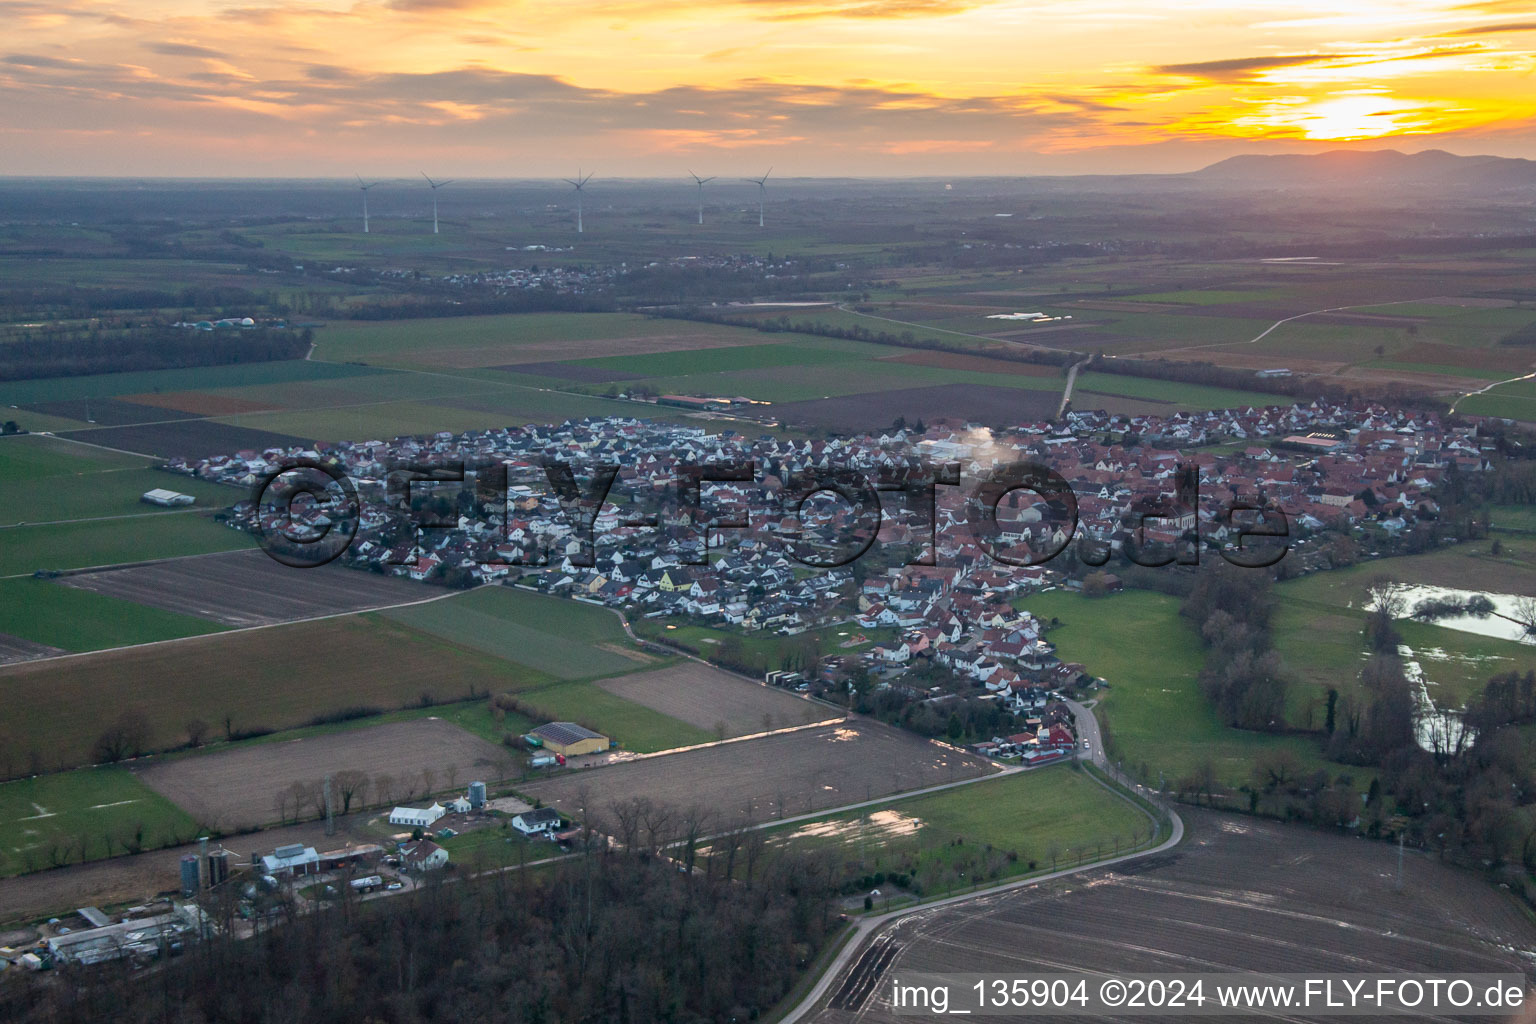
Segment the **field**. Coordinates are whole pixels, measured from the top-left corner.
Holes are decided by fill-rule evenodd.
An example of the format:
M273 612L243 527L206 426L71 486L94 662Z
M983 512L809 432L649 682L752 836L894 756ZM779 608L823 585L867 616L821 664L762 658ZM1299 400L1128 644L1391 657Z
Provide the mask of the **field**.
M1529 541L1509 541L1507 551L1497 559L1489 554L1486 541L1426 554L1379 561L1284 582L1276 587L1277 607L1273 625L1275 646L1302 684L1292 688L1289 716L1293 725L1308 728L1320 727L1327 688L1350 694L1367 653L1363 633L1368 585L1379 576L1420 583L1466 587L1473 582L1496 592L1509 585L1516 594L1529 587ZM1421 622L1401 620L1396 627L1428 679L1430 697L1439 707L1460 707L1495 674L1536 669L1536 647Z
M10 634L0 633L0 665L36 659L64 653L63 649L29 640Z
M233 627L264 625L444 597L442 588L428 587L402 578L382 576L333 564L311 569L297 569L282 565L258 550L160 562L143 566L66 575L58 581L65 586L133 601L145 606L174 610Z
M607 736L628 752L647 754L709 742L718 738L714 732L671 717L662 712L611 693L592 681L560 681L518 691L516 697L533 715L543 720L573 720Z
M263 363L181 369L145 371L19 381L0 383L0 405L26 406L40 403L150 394L161 392L197 391L225 387L290 384L301 381L335 380L380 372L363 366L294 360ZM23 427L28 426L25 415L17 417Z
M443 638L532 668L544 675L562 679L581 679L632 671L657 663L655 658L640 651L625 634L616 615L607 609L504 586L483 587L448 600L383 612L384 616Z
M54 583L23 577L0 580L0 632L30 643L65 651L80 652L154 642L219 632L222 626L192 615L139 604L112 596L58 586ZM33 657L50 652L35 650Z
M752 331L684 321L654 319L634 314L562 313L464 317L439 320L393 321L333 325L318 332L315 358L336 362L361 361L374 364L460 368L714 348L746 344L762 344L764 336Z
M784 690L750 682L690 660L670 667L597 681L595 685L607 692L723 738L841 718L838 710L792 696Z
M809 425L846 432L879 433L900 416L910 422L949 419L957 422L974 421L994 425L1050 420L1060 403L1060 389L1046 391L963 384L947 384L840 396L832 398L777 404L772 410L786 426Z
M1284 737L1229 728L1221 722L1200 691L1197 678L1205 655L1193 625L1179 614L1176 598L1144 591L1131 591L1096 599L1061 591L1023 597L1015 603L1047 622L1058 617L1063 625L1047 633L1062 660L1082 662L1090 673L1105 678L1109 685L1094 713L1109 726L1115 744L1111 756L1123 761L1126 771L1138 775L1144 765L1154 785L1161 773L1171 785L1208 760L1221 781L1235 785L1248 783L1254 759L1267 750L1291 749L1306 766L1323 765L1316 743L1304 737Z
M138 781L125 768L101 767L43 776L0 784L0 818L6 838L0 842L0 877L125 853L136 847L154 847L176 840L190 842L197 834L197 824L185 813Z
M1493 507L1492 529L1520 533L1536 533L1536 505L1505 505Z
M234 730L279 729L303 725L315 717L357 706L395 708L430 699L442 700L520 686L522 669L380 618L361 616L274 627L81 656L56 662L26 663L0 668L0 701L7 709L6 726L22 756L35 750L49 770L70 767L88 760L97 737L127 709L142 710L150 725L147 745L160 749L184 743L188 721L199 718L212 726L210 738L223 738L226 717Z
M193 418L146 424L98 427L59 432L59 436L165 459L180 457L189 461L248 449L259 452L269 448L304 447L307 438L243 426L232 425L209 419Z
M845 873L855 877L879 872L910 874L923 895L1028 872L1032 860L1041 871L1049 869L1054 857L1059 864L1108 855L1147 840L1155 827L1147 815L1082 772L1063 766L1028 771L920 797L897 799L874 807L774 829L769 833L775 840L804 848L829 850L845 863Z
M430 718L355 729L289 741L248 744L226 751L175 758L134 770L141 781L207 827L226 831L296 818L294 798L283 794L296 782L311 791L298 805L303 817L317 817L319 812L311 798L326 775L346 771L365 772L371 783L355 804L389 805L416 800L427 802L428 794L460 789L473 779L491 782L511 773L512 753L441 719ZM341 813L341 795L332 790L337 814Z
M19 526L0 529L0 578L29 574L38 570L67 570L217 552L254 546L251 536L217 523L206 510L177 514L155 514L56 524Z
M1267 972L1444 974L1477 972L1525 974L1529 967L1518 951L1536 944L1536 927L1511 898L1468 873L1410 854L1403 892L1394 887L1397 851L1389 846L1274 824L1182 810L1191 837L1174 852L909 916L880 934L890 953L875 972L861 972L863 985L847 985L849 969L832 984L830 1003L812 1018L820 1024L910 1020L891 1011L889 978L920 973L969 972L1008 976L1034 972L1087 972L1092 976L1158 972ZM1327 1016L1287 1012L1285 1020L1328 1020ZM1031 1013L1030 1019L1070 1021L1085 1018Z
M764 821L877 798L888 794L983 775L993 770L990 762L879 723L859 721L707 747L703 749L634 760L523 785L524 794L573 813L585 794L601 808L637 798L682 809L695 806L711 814L715 824L746 820Z

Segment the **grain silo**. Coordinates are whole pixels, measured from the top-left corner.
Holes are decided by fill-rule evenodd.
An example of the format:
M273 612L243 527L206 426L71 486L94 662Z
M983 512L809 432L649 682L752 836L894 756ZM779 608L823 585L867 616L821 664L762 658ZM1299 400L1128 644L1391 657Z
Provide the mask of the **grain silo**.
M486 803L486 784L482 781L474 781L469 784L468 793L469 802L472 810L482 810Z
M210 887L218 885L227 880L229 876L229 855L227 851L221 849L207 855L207 880Z
M199 857L195 854L188 853L181 857L180 863L181 888L184 895L190 897L196 895L200 889L200 864Z

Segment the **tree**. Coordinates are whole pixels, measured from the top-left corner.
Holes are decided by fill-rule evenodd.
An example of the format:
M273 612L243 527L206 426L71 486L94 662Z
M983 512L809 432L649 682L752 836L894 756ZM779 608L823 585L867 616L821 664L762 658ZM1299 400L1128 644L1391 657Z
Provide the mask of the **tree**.
M128 757L135 757L142 753L147 746L151 732L149 719L142 709L127 709L99 736L93 749L93 758L99 762L113 763Z
M363 771L352 769L338 771L333 777L333 782L341 798L341 813L344 815L350 812L353 800L357 799L360 805L366 804L365 794L369 783L368 775Z
M949 718L946 732L948 739L952 742L958 742L964 734L965 729L963 721L957 712L952 712Z
M189 746L195 748L202 746L206 740L210 727L207 722L199 718L193 718L186 723L185 728L187 734Z

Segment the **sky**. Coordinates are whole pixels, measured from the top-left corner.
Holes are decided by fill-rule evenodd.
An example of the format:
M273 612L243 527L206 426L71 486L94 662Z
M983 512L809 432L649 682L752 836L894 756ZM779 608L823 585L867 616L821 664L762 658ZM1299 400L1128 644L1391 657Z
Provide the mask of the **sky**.
M0 0L0 175L311 177L431 173L440 177L554 177L585 169L610 177L761 174L770 165L782 177L1168 172L1190 170L1237 153L1396 148L1536 157L1536 2L1411 0L864 0L719 0L715 4L616 0Z

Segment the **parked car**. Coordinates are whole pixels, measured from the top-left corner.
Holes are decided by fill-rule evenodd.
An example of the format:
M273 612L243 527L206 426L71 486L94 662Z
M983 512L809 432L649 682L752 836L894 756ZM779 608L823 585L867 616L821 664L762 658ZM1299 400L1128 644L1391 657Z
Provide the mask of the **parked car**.
M386 884L386 891L395 891L403 889L403 883L397 881Z

